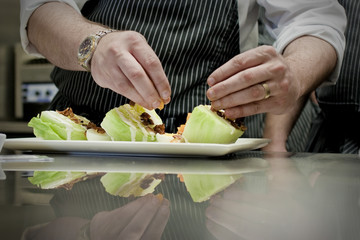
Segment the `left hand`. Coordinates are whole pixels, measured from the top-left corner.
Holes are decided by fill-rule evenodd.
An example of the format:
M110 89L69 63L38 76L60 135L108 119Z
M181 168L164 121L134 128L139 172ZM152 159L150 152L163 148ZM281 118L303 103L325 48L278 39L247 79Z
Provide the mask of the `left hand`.
M212 107L218 110L224 109L227 117L233 119L266 112L277 114L282 114L292 109L300 95L300 86L296 80L295 75L291 70L284 57L280 54L271 46L261 46L243 53L236 56L216 70L209 76L208 81L210 88L207 93L207 96L212 103Z

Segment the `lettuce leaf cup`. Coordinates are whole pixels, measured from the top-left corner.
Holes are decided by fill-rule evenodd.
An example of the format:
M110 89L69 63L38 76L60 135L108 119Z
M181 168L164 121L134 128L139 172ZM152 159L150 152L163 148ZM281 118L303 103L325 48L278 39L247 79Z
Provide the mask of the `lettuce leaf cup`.
M236 142L237 139L242 136L246 128L243 124L242 119L232 120L225 117L222 111L216 111L212 109L210 105L200 105L195 108L186 122L185 127L183 131L182 136L186 142L193 143L208 143L227 144Z
M230 175L220 175L198 174L179 174L178 176L182 182L184 182L186 188L194 202L202 202L210 199L210 197L224 190L231 185L237 181L242 175L238 174Z
M126 197L131 197L129 196L136 197L143 196L154 191L157 185L161 183L161 181L165 178L165 174L158 174L136 173L119 173L113 172L115 173L107 173L103 176L102 176L100 180L104 187L107 192L113 195L117 196Z
M78 182L83 181L92 177L94 177L98 175L98 173L75 172L65 171L35 171L32 177L27 178L32 184L37 186L42 189L48 189L63 188L67 190L68 190L72 189L73 185Z
M34 135L39 138L47 140L87 140L86 134L87 126L90 122L89 120L81 116L72 113L72 110L69 108L63 111L42 111L37 117L33 117L28 124L28 126L33 128Z
M156 110L149 110L137 104L125 104L121 106L113 109L106 113L106 115L100 125L106 132L110 136L112 141L138 141L153 142L157 141L156 134L165 134L165 127L161 119L155 111Z

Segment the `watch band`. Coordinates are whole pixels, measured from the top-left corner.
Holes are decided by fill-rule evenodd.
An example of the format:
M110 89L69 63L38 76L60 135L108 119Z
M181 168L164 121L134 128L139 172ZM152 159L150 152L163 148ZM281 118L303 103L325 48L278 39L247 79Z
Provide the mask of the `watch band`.
M86 71L91 71L91 59L99 42L106 34L117 31L118 30L111 29L107 29L105 30L101 30L96 33L97 34L91 35L90 35L83 40L79 47L78 54L78 61L79 65L83 67Z

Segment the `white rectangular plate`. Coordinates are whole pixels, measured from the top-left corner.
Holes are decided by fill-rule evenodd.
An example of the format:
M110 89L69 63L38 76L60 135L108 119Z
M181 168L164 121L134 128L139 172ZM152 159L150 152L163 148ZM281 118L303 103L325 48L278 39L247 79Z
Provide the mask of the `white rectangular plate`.
M269 139L253 138L239 138L234 144L213 144L191 143L172 143L150 142L136 142L114 141L83 141L61 140L44 140L36 138L14 138L5 140L4 148L14 150L18 150L27 151L25 150L48 152L61 152L102 153L119 154L152 155L181 155L204 156L221 156L239 151L252 150L260 148L267 145L270 141Z

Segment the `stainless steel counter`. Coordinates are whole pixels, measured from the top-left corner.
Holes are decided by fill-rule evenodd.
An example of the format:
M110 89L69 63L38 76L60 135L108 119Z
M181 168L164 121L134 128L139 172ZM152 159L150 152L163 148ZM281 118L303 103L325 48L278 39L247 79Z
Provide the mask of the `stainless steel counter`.
M199 157L139 156L108 154L46 154L49 159L40 162L2 161L1 167L6 175L6 180L0 181L0 235L2 239L19 239L22 235L26 239L79 239L89 237L93 239L142 239L288 239L360 239L360 159L359 155L288 153L265 153L258 151L246 151L226 156L205 158ZM43 189L29 182L29 178L35 173L53 171L71 173L78 172L86 174L69 184L56 189ZM160 181L151 194L144 191L145 197L135 196L140 191L131 191L136 189L145 190L152 184L148 179ZM111 174L122 176L109 185L118 185L112 192L104 182L104 176ZM121 185L120 181L127 173L130 178ZM27 153L23 156L33 157L32 153ZM126 192L130 192L130 196L121 196ZM139 181L135 181L136 176L142 176Z

